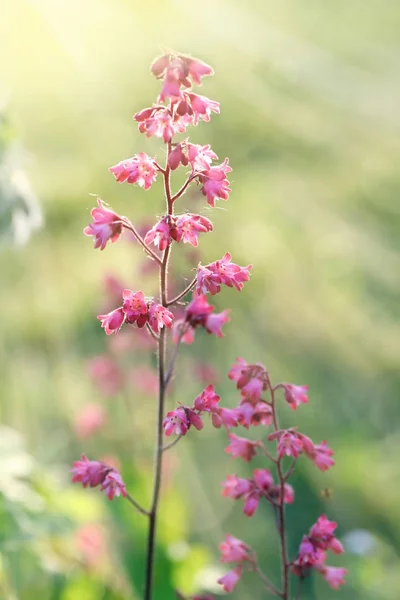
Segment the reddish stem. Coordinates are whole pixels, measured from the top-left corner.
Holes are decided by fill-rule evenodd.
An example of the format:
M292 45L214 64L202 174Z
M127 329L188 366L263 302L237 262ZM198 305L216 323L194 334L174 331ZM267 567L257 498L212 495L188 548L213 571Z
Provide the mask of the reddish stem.
M185 289L176 296L170 300L167 301L167 306L170 306L174 304L184 297L190 290L192 290L196 283L198 277L194 277L192 281L185 287Z
M282 470L282 459L279 457L276 463L278 476L280 487L280 502L277 508L278 518L277 526L280 544L281 568L282 592L282 600L289 600L289 563L287 555L286 539L285 516L284 496L285 476ZM275 431L279 431L279 424L276 411L275 398L275 389L270 386L271 404L272 410L273 424Z
M190 176L187 180L174 196L171 198L172 202L174 202L183 195L186 190L190 184L197 176L198 175L193 175L195 176Z
M162 326L158 340L158 376L159 384L158 407L156 435L156 443L154 463L154 475L153 494L149 518L149 526L147 546L146 571L144 594L144 600L152 600L154 563L155 559L155 550L156 530L162 473L163 439L163 429L162 425L164 414L164 409L166 394L165 369L166 363L166 328ZM168 268L171 248L170 244L164 251L160 267L160 298L163 306L167 307ZM173 215L173 205L170 184L170 169L168 165L168 159L171 148L171 144L169 142L168 147L165 171L163 171L165 196L167 205L167 211L169 215Z
M132 232L137 240L142 246L145 251L152 259L156 261L159 266L161 267L162 262L156 254L144 241L134 226L128 218L124 217L121 222L125 228Z

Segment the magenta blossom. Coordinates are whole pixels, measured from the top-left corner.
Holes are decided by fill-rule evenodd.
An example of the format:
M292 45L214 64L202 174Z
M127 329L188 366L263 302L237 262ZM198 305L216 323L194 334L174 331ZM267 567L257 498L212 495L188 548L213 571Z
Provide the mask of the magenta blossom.
M204 411L207 412L214 412L217 410L219 401L220 401L220 396L216 394L213 385L209 384L203 391L194 401L194 408L200 412Z
M345 584L344 577L347 573L347 569L339 567L328 566L326 565L316 566L317 569L322 575L332 589L337 590L340 586Z
M232 592L234 588L240 579L243 571L242 567L239 566L234 569L230 571L225 575L218 579L216 582L223 586L224 591L228 592L228 593Z
M81 460L74 462L72 470L72 482L77 483L82 483L83 487L94 487L101 486L101 490L103 490L111 501L116 496L127 496L125 485L119 473L114 467L110 467L103 463L98 461L91 461L83 454Z
M217 199L228 200L229 194L231 190L229 182L225 175L233 170L231 168L228 164L228 159L226 158L224 162L217 166L210 167L207 171L203 171L199 176L199 180L202 185L201 191L205 197L206 195L207 202L210 206L215 207L215 202Z
M113 173L117 181L120 183L126 182L130 184L137 184L146 190L149 189L156 179L158 170L153 159L152 159L145 153L143 152L120 162L116 165L109 168L109 171Z
M188 407L181 406L173 411L168 412L163 422L164 431L166 436L171 436L172 434L181 435L185 435L191 426L192 425L198 430L202 430L203 424L201 417L194 411Z
M159 333L160 328L164 327L171 328L174 316L173 316L172 312L160 304L152 303L149 309L149 324L151 328L155 333Z
M152 63L151 68L152 73L159 79L172 79L176 81L178 85L186 88L191 86L191 80L196 84L201 84L202 77L214 74L213 68L201 61L182 54L178 54L168 53L158 58Z
M110 501L115 497L119 497L121 494L123 497L127 497L127 493L125 485L119 473L114 469L106 475L105 479L101 485L101 490L105 492Z
M180 338L182 342L189 344L193 342L194 338L194 330L199 327L203 327L207 332L218 337L223 337L222 326L229 321L228 314L228 310L225 310L220 313L213 313L214 307L208 303L206 295L201 295L193 294L192 300L186 308L184 319L180 319L176 324L173 338L176 343Z
M133 118L138 122L138 128L141 133L145 133L147 137L155 136L163 139L165 143L168 143L176 133L183 133L188 125L189 125L192 117L186 117L174 116L169 109L161 106L153 106L155 107L145 109L135 114Z
M97 318L101 321L101 325L107 335L114 333L118 333L121 327L125 320L125 314L122 308L118 308L105 315L99 315Z
M84 230L84 234L88 236L93 236L95 242L94 247L103 250L110 239L113 244L118 240L122 232L122 217L113 211L107 208L101 199L97 198L98 207L92 208L91 215L93 218L93 223L90 223Z
M308 395L307 397L308 386L299 386L291 384L283 384L285 400L294 411L301 404L308 403Z
M148 309L144 294L142 291L132 292L134 291L128 289L124 289L122 294L123 298L123 311L126 317L126 322L132 324L138 322L138 326L141 326L142 321L144 321L143 326L147 320L147 315Z
M172 237L178 242L183 241L184 243L188 243L196 247L198 246L198 237L200 233L213 231L213 226L210 220L202 216L188 213L181 215L176 218L176 226L175 230L171 232Z
M228 316L228 310L225 310L220 313L213 313L207 316L204 326L207 332L221 338L225 336L222 332L222 326L230 320Z
M154 243L160 251L164 251L171 242L171 223L173 219L169 214L155 224L146 234L144 240L146 244Z
M253 488L253 484L251 480L242 478L239 478L234 475L228 475L226 480L222 484L223 487L222 494L225 497L230 497L236 500L249 493Z
M219 103L204 96L189 92L184 92L184 99L179 102L176 109L179 114L189 114L192 118L192 124L196 126L200 119L206 122L210 121L212 111L213 112L219 114L220 110Z
M235 287L238 291L242 290L244 282L249 281L249 275L252 265L241 267L231 261L231 255L227 252L221 259L209 264L205 266L199 265L197 272L197 285L196 290L199 294L209 292L212 296L221 291L221 285L225 285L229 287Z
M256 448L262 446L261 442L253 442L245 438L240 437L230 433L228 437L230 441L228 446L225 450L226 452L231 454L233 458L240 457L247 462L250 462L256 454Z
M221 562L227 563L236 562L240 562L244 561L251 560L250 553L250 548L243 541L228 534L227 534L224 541L220 544L219 548L221 552Z

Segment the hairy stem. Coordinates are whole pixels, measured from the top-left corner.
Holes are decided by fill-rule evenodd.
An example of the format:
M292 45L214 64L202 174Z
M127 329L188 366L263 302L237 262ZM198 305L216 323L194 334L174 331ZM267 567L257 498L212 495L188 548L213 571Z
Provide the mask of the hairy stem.
M154 465L154 473L153 494L149 518L149 525L147 545L146 572L145 579L144 600L151 600L153 588L156 534L157 519L162 476L163 436L163 429L162 425L164 414L164 409L166 394L165 372L166 368L166 328L162 327L160 331L158 342L158 378L159 386L155 452ZM159 277L160 289L160 299L163 306L167 307L168 275L168 267L171 249L170 244L164 251L160 267ZM172 146L169 142L165 170L163 171L164 181L164 188L168 214L173 214L173 206L170 185L170 169L168 166L168 157Z
M280 488L280 501L277 509L277 528L279 536L281 564L281 570L282 592L281 596L283 600L289 600L289 563L287 555L286 538L285 512L284 497L285 476L282 469L281 459L279 457L276 464ZM274 388L270 387L271 401L274 430L279 431L279 424L276 411L275 398L275 392Z
M161 260L153 250L147 245L134 226L128 218L124 217L121 222L126 229L132 232L132 233L148 255L157 262L157 263L161 268Z
M197 176L198 175L193 175L195 176L190 176L180 189L176 193L171 199L172 202L175 202L178 198L182 196L190 184Z
M167 306L170 306L174 304L184 297L187 293L193 289L196 284L197 279L195 276L192 281L186 286L182 292L181 292L176 296L167 302Z

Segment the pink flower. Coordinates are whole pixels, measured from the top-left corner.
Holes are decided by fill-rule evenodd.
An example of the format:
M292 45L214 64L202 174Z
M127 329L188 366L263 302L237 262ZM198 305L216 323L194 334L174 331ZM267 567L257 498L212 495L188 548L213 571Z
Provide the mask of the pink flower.
M138 326L142 326L143 326L147 320L147 315L148 309L147 304L145 300L144 293L141 291L134 292L128 289L123 289L123 311L125 315L127 323L133 324L139 320ZM144 321L143 325L142 325L142 321ZM146 319L143 317L146 316Z
M194 342L195 334L195 329L184 319L176 319L173 324L172 331L172 339L174 343L179 343L177 342L185 343L189 345Z
M231 262L231 255L227 252L221 259L209 264L205 266L199 265L197 273L197 285L196 292L203 293L210 292L211 295L214 295L220 291L222 283L230 287L235 287L238 291L242 290L244 282L249 281L249 275L252 265L243 267Z
M238 415L236 410L222 407L220 407L212 416L212 422L215 428L220 428L223 424L226 428L237 427L238 423Z
M88 236L93 236L95 242L94 247L103 250L110 239L113 244L118 240L122 232L122 217L106 207L101 199L97 198L98 207L92 209L91 214L94 222L89 224L84 230L84 234Z
M340 586L345 584L344 577L347 573L347 569L339 567L335 567L324 565L318 569L324 578L330 586L332 588L335 590L339 589Z
M216 199L228 200L230 189L228 180L225 175L233 170L231 168L228 164L228 159L226 158L224 162L217 166L210 167L208 170L199 175L199 180L202 185L201 191L206 198L209 205L215 208L215 203Z
M155 333L159 333L160 329L165 326L171 329L174 316L171 311L159 304L151 303L149 311L149 324L151 328Z
M101 490L105 492L110 501L115 497L119 497L121 495L125 498L127 495L126 488L124 483L120 475L117 471L113 469L106 476L104 480L101 485Z
M258 403L261 397L262 393L264 389L264 381L259 378L252 378L242 387L241 392L242 398L247 401L251 403Z
M172 233L172 237L178 242L182 241L185 243L189 243L195 247L198 247L198 237L200 232L209 232L213 230L213 226L210 220L202 216L188 213L178 216L176 222L176 229Z
M180 406L173 411L168 412L163 422L163 424L165 435L169 436L173 433L180 435L185 435L191 426L192 425L198 430L203 429L203 422L200 416L193 410L186 406Z
M87 404L80 412L75 419L74 430L77 436L82 439L87 438L103 427L106 422L106 414L104 410L100 405L94 404Z
M107 335L114 333L115 332L117 334L125 320L125 314L122 307L114 310L107 314L96 316L101 321L101 325Z
M219 159L215 152L211 149L210 145L203 146L196 144L187 143L187 147L188 159L191 165L193 173L203 171L209 171L213 160Z
M101 462L89 460L85 455L82 455L80 460L73 463L73 468L71 469L72 475L72 483L82 483L83 487L95 487L101 484L112 468Z
M217 584L218 583L223 586L224 591L228 592L232 592L235 586L241 578L242 572L242 567L239 566L234 569L230 571L225 575L217 580Z
M291 384L284 384L284 393L285 399L289 405L295 411L299 405L303 403L308 403L308 395L307 397L308 386L298 386Z
M207 316L205 322L205 328L207 332L216 336L220 338L225 336L222 332L222 326L230 320L228 316L228 310L225 310L220 313L213 313Z
M246 401L242 401L236 410L239 424L247 429L251 426L258 426L262 425L269 426L273 423L272 409L268 404L262 401L258 402L254 405Z
M72 470L72 482L82 483L83 487L96 487L101 484L101 490L105 491L107 496L111 500L116 496L127 496L125 485L120 475L116 469L98 461L89 461L86 456L82 455L81 460L74 462Z
M264 493L268 494L270 489L273 485L273 478L270 469L255 469L253 473L253 478L256 485L259 490Z
M171 436L173 433L177 435L185 435L190 427L190 421L187 413L184 407L179 407L172 411L168 412L163 422L164 431L166 436Z
M145 109L135 114L133 118L138 122L138 128L141 133L145 133L147 137L155 136L163 139L164 143L168 143L171 139L178 131L183 132L185 129L183 121L176 121L169 110L161 106L153 106L155 107Z
M218 114L220 113L219 103L206 97L189 92L184 92L184 101L178 106L177 111L182 113L185 112L191 115L193 119L193 125L197 125L200 119L209 123L211 116L211 112ZM184 104L186 108L182 108Z
M209 384L202 392L194 401L194 408L200 412L202 411L211 412L215 412L218 407L218 404L220 400L220 396L216 394L213 385Z
M298 458L303 449L303 445L298 437L295 432L289 431L285 431L279 436L278 449L278 453L279 457L290 456L296 459ZM273 439L270 435L268 439Z
M314 455L312 459L316 467L322 471L326 471L335 464L335 461L331 458L334 453L333 450L328 447L326 441L322 441L320 445L315 445L315 451Z
M247 462L250 462L256 454L256 448L262 445L260 442L253 442L245 438L240 437L231 433L227 435L230 441L228 447L224 450L228 453L231 453L233 458L240 457Z
M186 308L186 318L189 323L193 326L200 324L204 324L206 318L214 309L214 307L208 304L208 301L206 295L193 295L192 300Z
M219 337L224 337L221 329L224 323L229 321L227 310L215 314L211 314L215 307L209 305L205 295L201 295L193 294L192 300L186 308L185 313L185 319L179 321L179 326L176 327L174 333L174 341L178 340L181 332L184 331L184 335L182 339L186 343L192 343L194 336L194 329L201 326L206 329L206 331Z
M149 157L146 153L143 152L139 154L120 162L116 165L109 168L109 171L113 173L117 181L120 183L126 182L130 184L137 184L146 190L149 189L156 179L157 171L154 160Z
M246 516L250 517L254 515L258 507L260 501L260 497L257 491L255 491L248 494L245 497L245 501L243 511Z
M249 479L239 478L234 475L228 475L226 480L222 484L223 487L222 494L225 497L230 497L234 499L239 499L245 494L249 493L253 488L252 482Z
M325 515L321 515L315 524L310 528L309 536L317 546L323 550L330 550L336 554L340 554L344 552L344 548L338 539L333 534L337 526L337 523L329 521Z
M184 151L186 143L182 142L177 144L172 150L169 155L168 160L168 164L171 170L176 170L179 166L181 164L186 167L188 163L188 158Z
M146 234L144 238L144 242L149 245L153 242L159 249L161 251L165 250L171 242L171 219L168 214L155 224Z
M267 372L264 366L259 363L253 364L249 364L242 358L236 358L237 362L232 366L227 376L233 381L237 383L237 388L242 389L251 379L256 378L261 379L264 383L264 389L267 389L268 383L269 382Z
M225 563L236 562L240 562L251 559L249 554L250 548L244 542L239 539L227 534L224 541L220 544L219 548L222 555L221 562Z
M201 84L201 78L205 76L214 74L213 69L205 63L199 60L180 54L169 53L160 57L153 62L151 66L151 71L158 79L162 78L172 77L181 85L188 88L191 84L188 78L190 77L194 83Z

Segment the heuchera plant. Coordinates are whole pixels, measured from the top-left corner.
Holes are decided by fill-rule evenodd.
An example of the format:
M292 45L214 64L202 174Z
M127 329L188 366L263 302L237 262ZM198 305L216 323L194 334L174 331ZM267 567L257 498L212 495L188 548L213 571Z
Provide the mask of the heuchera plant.
M142 237L129 218L115 213L99 198L91 213L93 220L83 232L94 238L94 247L104 250L108 242L117 242L124 229L130 231L159 270L159 294L157 298L146 296L144 291L124 289L119 306L110 312L98 316L106 335L117 334L121 327L145 328L157 343L158 365L158 407L152 499L149 508L142 507L127 491L121 476L115 468L83 456L72 467L72 480L85 486L100 487L110 500L121 495L148 519L148 535L144 600L151 600L153 579L156 530L164 452L177 443L192 427L201 431L207 413L214 428L225 428L229 442L225 452L248 463L260 452L272 468L255 469L250 479L228 475L222 486L222 496L243 501L243 513L250 518L255 514L260 502L268 502L274 511L281 556L281 584L273 583L260 568L255 551L244 542L228 534L220 546L221 562L234 565L218 582L226 592L232 592L245 570L251 571L261 578L269 593L285 600L289 599L290 575L298 579L296 598L300 599L302 582L314 571L318 571L334 590L344 583L345 569L326 565L327 552L343 553L343 547L334 534L337 525L322 514L301 541L297 557L287 557L285 506L294 502L294 490L288 482L302 454L323 472L334 465L333 452L324 441L317 444L294 427L281 429L278 419L278 406L282 396L292 410L308 402L308 387L284 383L273 384L268 372L262 364L249 364L240 357L229 372L229 378L235 382L241 398L238 406L234 409L221 406L219 396L210 383L193 401L167 412L165 406L167 393L180 346L194 342L196 329L204 329L211 335L223 338L222 327L229 319L227 310L217 313L208 300L226 286L241 291L250 274L251 266L238 266L228 252L210 264L197 266L195 276L181 292L171 298L168 278L172 250L175 244L184 243L197 247L200 234L211 232L214 226L207 217L189 212L177 212L181 199L189 187L197 184L209 205L214 208L217 200L227 200L231 190L227 176L231 170L227 158L219 164L213 164L219 159L209 145L200 146L185 139L175 142L175 137L201 121L209 121L212 113L219 113L219 103L192 92L192 86L201 84L202 77L213 74L212 68L201 61L181 54L168 53L156 60L150 70L163 85L156 103L134 115L141 133L162 139L166 147L166 159L163 165L143 152L120 162L109 169L119 183L135 184L147 190L161 177L164 189L165 213ZM230 431L240 427L247 430L251 427L260 427L263 440L251 441ZM186 181L178 191L171 191L171 173L180 167L187 171ZM183 316L174 317L174 308L184 303L191 291L193 296L186 304ZM168 329L175 347L167 354ZM211 600L211 595L196 596L191 600ZM166 444L164 437L177 436ZM177 598L185 598L177 591Z

